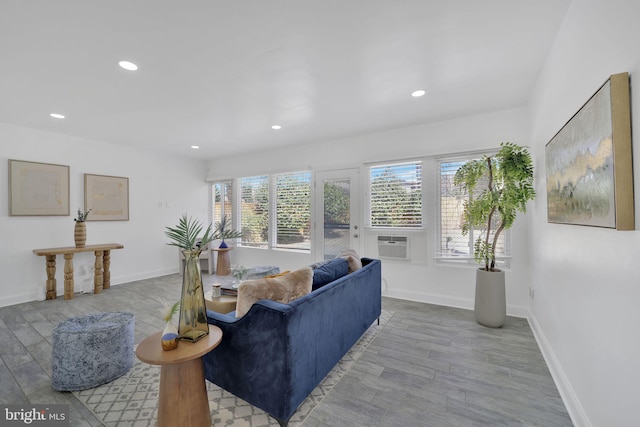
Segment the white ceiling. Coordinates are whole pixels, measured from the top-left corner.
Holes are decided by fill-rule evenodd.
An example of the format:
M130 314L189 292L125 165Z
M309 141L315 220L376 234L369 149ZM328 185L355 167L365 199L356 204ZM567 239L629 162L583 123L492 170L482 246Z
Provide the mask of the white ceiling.
M386 129L526 105L531 91L571 0L249 0L239 1L207 0L0 0L0 121L110 143L127 145L205 159L296 144L305 144ZM135 73L122 70L116 63L125 58L141 67ZM411 98L410 93L419 88L428 92L423 98ZM67 115L64 121L48 117L53 111ZM271 130L271 124L283 125L280 131ZM190 150L189 145L200 145L200 150Z

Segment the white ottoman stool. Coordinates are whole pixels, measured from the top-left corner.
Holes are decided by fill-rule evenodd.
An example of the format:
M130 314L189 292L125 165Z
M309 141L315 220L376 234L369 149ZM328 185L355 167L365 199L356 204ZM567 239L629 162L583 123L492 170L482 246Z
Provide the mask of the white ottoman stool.
M95 387L112 381L126 373L134 364L134 328L135 318L132 313L124 312L111 312L109 313L98 313L66 319L58 324L53 332L52 375L52 385L55 390L64 391L77 391Z

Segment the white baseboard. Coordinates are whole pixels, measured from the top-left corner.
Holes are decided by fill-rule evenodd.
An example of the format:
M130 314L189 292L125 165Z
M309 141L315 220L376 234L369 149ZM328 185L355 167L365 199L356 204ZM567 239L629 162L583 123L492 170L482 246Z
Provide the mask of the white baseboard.
M156 270L120 276L111 276L111 285L118 285L136 281L149 279L178 273L178 266Z
M474 301L469 299L451 297L451 296L435 294L428 294L408 291L386 290L381 294L384 296L406 300L432 304L445 306L470 310L474 310ZM507 305L507 315L522 318L528 318L530 313L527 307L512 305Z
M5 298L0 298L0 307L4 307L18 304L31 301L35 301L39 299L38 292L28 292L30 293L25 293ZM42 299L44 298L39 298Z
M577 427L593 427L577 397L567 377L537 321L530 311L528 307L520 306L507 306L507 314L511 316L526 318L528 322L558 390L573 423ZM384 290L383 296L400 299L472 310L474 306L474 301L460 298L453 298L449 296L402 291L392 290L394 291Z
M178 267L174 267L121 276L111 276L111 285L114 286L131 282L174 274L178 274ZM0 296L0 307L4 307L32 301L45 300L45 295L44 282L41 288L31 292L27 292L20 294L2 298ZM62 297L64 294L64 288L58 284L57 289L57 297ZM76 291L80 290L80 286L76 286ZM93 282L93 276L90 277L92 284ZM58 280L59 284L62 281Z
M534 316L530 315L528 319L532 331L548 367L558 390L573 423L577 427L593 427L564 371L539 324Z

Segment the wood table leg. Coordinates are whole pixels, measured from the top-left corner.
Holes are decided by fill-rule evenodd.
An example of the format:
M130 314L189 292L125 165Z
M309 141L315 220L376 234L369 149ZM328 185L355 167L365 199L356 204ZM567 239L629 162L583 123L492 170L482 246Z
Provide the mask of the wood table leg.
M204 377L203 363L201 357L178 364L162 365L161 369L157 421L157 427L164 427L187 426L194 427L211 427L209 405Z
M105 250L103 256L103 289L109 289L110 287L110 250Z
M46 285L46 300L56 299L57 295L57 285L55 276L56 270L56 255L46 255L46 272L47 276Z
M217 258L216 275L222 276L226 276L231 274L230 263L230 257L228 251L219 251Z
M102 292L103 288L103 251L95 251L94 277L94 294L98 294Z
M74 276L73 257L73 253L64 254L65 263L64 266L64 299L69 300L74 298Z

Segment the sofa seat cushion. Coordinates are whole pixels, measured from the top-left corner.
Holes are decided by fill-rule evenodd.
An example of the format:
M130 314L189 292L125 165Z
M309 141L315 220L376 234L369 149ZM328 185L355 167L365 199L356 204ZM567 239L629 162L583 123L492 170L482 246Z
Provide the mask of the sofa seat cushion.
M246 281L242 283L238 286L238 297L236 309L236 317L240 317L244 316L255 302L265 299L275 301L286 304L311 292L313 273L309 266L282 276L271 278L264 278Z
M348 261L343 258L337 258L321 265L313 270L313 275L312 290L318 289L325 285L334 281L348 274Z

